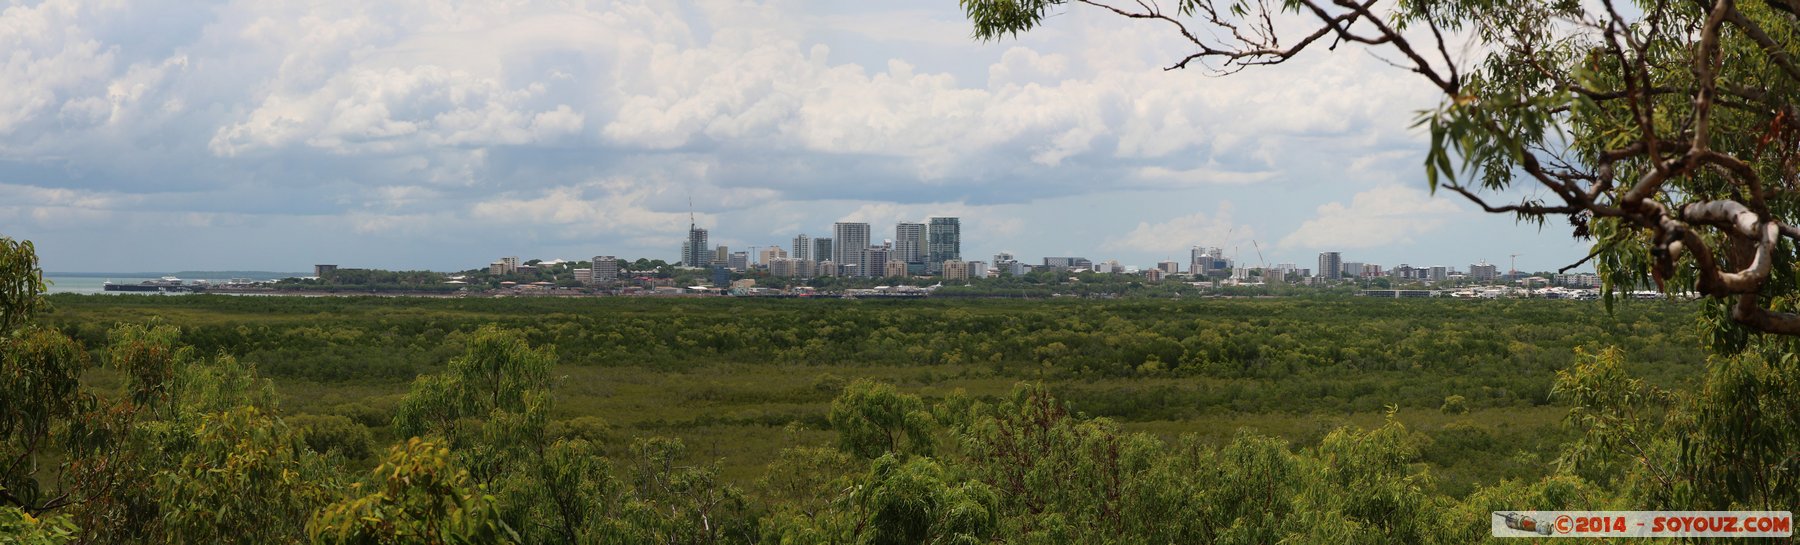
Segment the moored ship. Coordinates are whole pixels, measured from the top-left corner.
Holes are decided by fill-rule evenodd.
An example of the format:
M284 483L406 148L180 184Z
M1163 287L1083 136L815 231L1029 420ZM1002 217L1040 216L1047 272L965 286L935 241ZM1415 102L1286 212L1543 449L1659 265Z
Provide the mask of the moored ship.
M151 292L174 293L186 293L199 292L205 289L204 284L187 284L177 277L168 276L155 280L148 280L135 284L116 284L109 281L103 284L103 290L111 292Z

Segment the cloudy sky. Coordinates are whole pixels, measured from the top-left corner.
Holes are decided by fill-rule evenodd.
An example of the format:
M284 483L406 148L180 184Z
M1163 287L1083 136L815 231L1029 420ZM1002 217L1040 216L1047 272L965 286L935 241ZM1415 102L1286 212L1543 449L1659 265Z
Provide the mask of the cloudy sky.
M1199 244L1237 249L1241 260L1313 264L1319 251L1343 251L1346 261L1465 267L1481 259L1502 264L1515 252L1521 269L1551 269L1576 260L1584 251L1555 223L1542 232L1426 189L1421 168L1423 137L1409 128L1415 112L1436 103L1424 82L1353 48L1223 78L1159 68L1187 52L1164 28L1077 8L1018 40L977 43L953 0L894 3L805 1L485 2L71 1L9 3L0 19L0 235L33 240L50 271L309 270L312 264L447 271L478 267L501 256L577 259L598 254L676 259L691 207L715 243L740 248L788 243L795 234L828 235L833 221L866 221L891 239L893 222L946 214L963 218L965 257L1075 255L1145 266Z

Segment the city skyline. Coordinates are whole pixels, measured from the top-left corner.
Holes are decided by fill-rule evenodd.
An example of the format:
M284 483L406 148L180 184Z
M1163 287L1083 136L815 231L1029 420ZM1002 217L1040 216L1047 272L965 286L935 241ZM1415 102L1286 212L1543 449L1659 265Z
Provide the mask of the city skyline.
M1047 31L991 43L976 42L956 5L749 2L736 4L456 5L430 11L383 4L223 4L171 12L142 3L19 6L0 15L0 27L51 29L4 36L10 52L32 71L0 71L11 93L0 121L0 234L34 241L46 268L62 271L224 269L302 270L317 262L344 262L384 268L458 269L487 255L582 256L596 251L662 257L686 239L690 210L713 246L790 245L791 236L840 222L872 224L880 240L896 222L962 217L964 258L1007 251L1030 256L1102 255L1142 265L1173 259L1196 243L1246 257L1257 243L1268 261L1304 263L1330 248L1363 253L1368 261L1397 262L1425 254L1456 264L1519 254L1520 269L1554 269L1586 255L1562 225L1524 226L1427 189L1422 167L1426 136L1409 126L1434 91L1393 69L1366 55L1318 56L1229 79L1159 69L1181 52L1180 44L1142 40L1138 22L1095 17L1059 19ZM1281 84L1298 71L1310 74L1305 85ZM287 28L256 21L298 21Z

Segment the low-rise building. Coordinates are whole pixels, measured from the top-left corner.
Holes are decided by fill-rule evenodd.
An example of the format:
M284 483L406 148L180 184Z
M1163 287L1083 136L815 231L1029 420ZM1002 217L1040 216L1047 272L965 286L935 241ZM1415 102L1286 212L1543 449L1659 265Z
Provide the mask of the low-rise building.
M967 280L969 276L969 270L966 262L959 260L948 260L943 262L943 280Z
M760 251L758 257L760 263L766 266L776 259L785 258L789 255L786 250L778 246L771 246Z
M809 278L813 276L816 265L812 260L806 259L784 258L776 258L769 263L770 273L774 277L795 278Z

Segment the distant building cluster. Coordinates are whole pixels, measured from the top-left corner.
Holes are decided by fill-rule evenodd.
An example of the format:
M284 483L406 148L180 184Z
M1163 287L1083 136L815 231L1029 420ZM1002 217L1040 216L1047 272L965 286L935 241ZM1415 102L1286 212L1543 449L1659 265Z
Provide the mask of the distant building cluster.
M826 237L800 233L783 243L739 249L711 244L709 231L690 223L677 266L704 270L714 286L728 286L734 273L765 272L772 277L790 279L833 278L898 278L931 276L950 281L999 276L1020 276L1043 271L1138 275L1150 283L1174 280L1212 285L1321 284L1382 278L1405 284L1521 282L1528 275L1481 261L1462 270L1442 265L1416 266L1406 262L1389 268L1381 264L1347 260L1341 252L1320 252L1312 269L1292 263L1267 263L1257 249L1257 264L1239 262L1244 256L1217 246L1192 245L1185 260L1165 259L1148 268L1125 265L1114 259L1098 261L1079 256L1044 256L1032 262L1006 251L994 253L990 261L970 260L964 256L961 217L931 217L922 222L902 221L892 225L892 238L881 238L873 225L863 222L835 222ZM573 269L576 282L586 285L605 283L620 279L619 260L613 256L595 256L590 267ZM1535 282L1570 288L1587 288L1600 285L1593 273L1574 273L1534 278ZM532 271L532 265L522 264L517 257L505 257L488 265L488 273L498 276ZM335 269L336 265L316 265L315 275L323 277Z
M957 217L931 217L925 223L899 222L894 227L893 238L876 241L872 225L861 222L840 222L833 224L829 237L814 237L803 233L795 236L787 246L754 247L749 251L733 251L723 244L708 253L708 231L691 225L688 236L682 247L680 265L685 267L745 272L755 269L766 269L772 276L790 278L835 277L902 277L932 275L953 278L945 267L951 262L958 262L965 268L969 265L962 262L961 223Z

